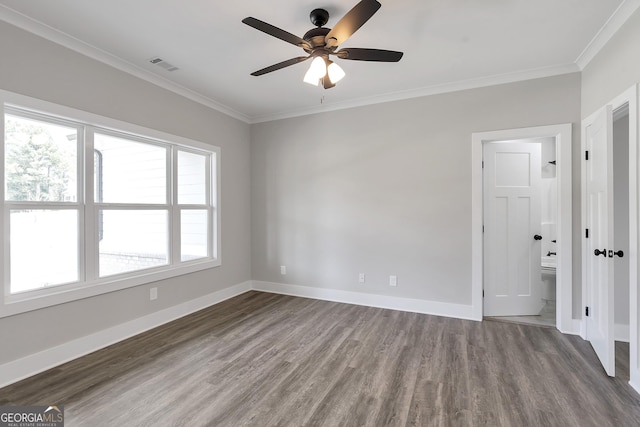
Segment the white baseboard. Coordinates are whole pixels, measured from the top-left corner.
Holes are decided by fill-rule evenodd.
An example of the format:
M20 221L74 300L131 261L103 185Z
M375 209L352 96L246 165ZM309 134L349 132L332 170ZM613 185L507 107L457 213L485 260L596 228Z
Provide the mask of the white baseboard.
M558 329L560 330L561 333L571 335L580 335L581 333L581 326L582 322L581 319L571 319L571 321L569 324L569 329L563 330Z
M472 306L468 305L441 302L333 289L312 287L261 281L247 281L184 303L174 306L54 347L0 365L0 388L67 362L195 312L251 290L351 304L470 320L474 320ZM615 324L615 340L629 342L629 326ZM563 333L575 334L580 333L581 319L573 319L572 330Z
M614 324L614 337L615 341L628 342L630 341L630 327L627 323L627 325L621 324Z
M624 342L630 342L630 326L623 324L617 324L617 322L614 326L614 340ZM579 335L585 340L587 339L586 334L586 324L580 319L573 319L573 325L574 331L561 331L564 333Z
M251 290L252 281L247 281L177 305L150 314L133 320L57 346L24 357L4 364L0 366L0 388L85 355L154 328Z
M634 372L633 366L631 369L630 375L630 379L629 384L634 390L640 394L640 378L638 378L637 371Z
M253 281L252 289L264 292L288 295L358 305L441 316L470 320L474 320L471 305L466 305L414 299L333 289L302 286L260 281Z

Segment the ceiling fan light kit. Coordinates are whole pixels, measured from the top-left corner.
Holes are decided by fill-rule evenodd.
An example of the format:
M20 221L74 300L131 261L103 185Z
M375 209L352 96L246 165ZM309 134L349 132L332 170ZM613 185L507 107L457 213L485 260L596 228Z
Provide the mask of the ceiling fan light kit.
M251 73L254 76L259 76L314 58L311 64L302 81L317 86L321 81L325 89L331 88L346 75L344 70L337 64L328 58L331 54L340 59L379 62L397 62L403 57L403 52L377 49L361 48L343 48L337 51L335 50L375 14L382 5L376 0L362 0L351 9L332 29L323 27L328 22L329 14L325 9L314 9L310 14L310 21L317 27L310 30L301 38L272 25L252 17L244 18L242 22L265 33L302 48L308 55L294 58L284 61Z

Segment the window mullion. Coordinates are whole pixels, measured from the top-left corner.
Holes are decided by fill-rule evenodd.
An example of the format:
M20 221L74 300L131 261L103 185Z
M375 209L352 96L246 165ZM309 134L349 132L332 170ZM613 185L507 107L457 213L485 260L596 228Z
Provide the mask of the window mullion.
M211 176L212 174L212 164L215 158L215 154L209 154L207 158L205 175L206 201L206 205L207 217L206 221L207 225L207 257L213 257L217 256L213 247L214 237L214 232L211 207L215 198L213 189Z
M210 242L210 253L213 258L219 260L220 254L219 252L221 235L219 235L220 225L220 213L219 209L220 195L220 181L221 177L220 170L220 152L217 151L209 155L211 156L211 163L210 176L207 177L212 186L211 190L211 200L209 204L209 210L210 214L209 221L210 230L209 234Z
M180 209L178 203L178 181L177 177L178 171L178 152L177 147L171 147L168 165L168 173L167 175L168 181L167 189L168 193L168 200L170 205L169 214L169 219L170 257L170 265L177 265L181 259L181 248Z
M94 281L98 279L98 240L97 236L98 216L98 209L96 208L94 191L95 185L95 175L94 128L88 126L85 128L84 155L84 186L82 193L84 196L84 249L83 255L84 261L84 276L86 281Z

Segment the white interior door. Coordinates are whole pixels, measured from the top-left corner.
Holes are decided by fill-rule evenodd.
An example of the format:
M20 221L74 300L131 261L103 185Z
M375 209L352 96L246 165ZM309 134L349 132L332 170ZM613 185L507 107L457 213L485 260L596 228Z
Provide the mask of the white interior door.
M541 144L521 142L485 143L483 148L484 170L483 174L484 236L484 316L497 316L538 315L544 305L541 296L541 241L534 238L541 233Z
M596 118L593 124L587 128L586 147L589 154L586 162L587 224L590 237L586 239L587 255L587 273L586 282L588 315L585 315L586 323L586 336L597 354L608 376L615 376L614 317L613 307L614 299L614 266L612 257L614 248L613 183L613 142L612 109L608 105Z

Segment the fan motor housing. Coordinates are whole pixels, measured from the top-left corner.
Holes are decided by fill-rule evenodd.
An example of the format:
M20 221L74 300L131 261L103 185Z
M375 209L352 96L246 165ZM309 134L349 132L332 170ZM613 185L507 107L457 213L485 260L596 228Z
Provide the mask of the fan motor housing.
M329 33L330 29L322 27L317 27L319 28L314 28L310 30L304 34L303 39L307 41L311 45L312 49L305 49L305 51L310 52L314 49L318 47L325 47L325 36ZM331 49L335 51L335 48Z
M319 8L311 11L310 16L310 22L317 27L321 27L325 25L328 21L329 17L329 13L324 9Z

